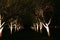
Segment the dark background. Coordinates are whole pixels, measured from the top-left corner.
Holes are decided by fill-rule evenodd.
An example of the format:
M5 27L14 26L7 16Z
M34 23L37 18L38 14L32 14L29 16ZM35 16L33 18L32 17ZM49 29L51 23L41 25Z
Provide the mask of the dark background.
M59 36L60 38L60 31L59 33L60 29L60 1L58 0L51 0L48 1L46 0L46 2L41 0L12 0L14 1L10 0L11 1L4 0L0 0L0 12L4 17L3 21L6 21L6 25L4 26L3 33L2 37L0 39L3 40L56 40L60 39ZM34 21L32 17L33 17L34 14L31 13L34 13L34 9L36 6L36 4L40 5L44 8L44 5L44 4L49 2L50 1L53 3L54 3L54 8L53 6L54 10L54 11L52 15L50 14L53 18L51 24L51 26L54 26L50 28L51 33L51 37L48 37L46 31L47 30L43 28L43 32L42 35L39 31L38 33L35 31L31 29L30 30L28 26L32 25L33 21ZM14 30L11 36L10 31L11 30L7 29L8 25L7 25L9 21L8 21L12 16L15 20L16 16L17 16L21 17L22 22L21 20L21 22L24 26L26 29L21 30L17 32L14 32ZM8 3L10 6L7 6ZM45 17L47 18L49 17ZM56 25L56 29L55 27ZM41 3L42 2L44 3ZM19 19L19 18L18 17L18 19ZM47 20L48 20L49 19L47 19ZM26 26L27 26L27 27L26 28ZM27 30L27 28L28 28L28 29ZM42 6L42 5L43 5L43 6Z

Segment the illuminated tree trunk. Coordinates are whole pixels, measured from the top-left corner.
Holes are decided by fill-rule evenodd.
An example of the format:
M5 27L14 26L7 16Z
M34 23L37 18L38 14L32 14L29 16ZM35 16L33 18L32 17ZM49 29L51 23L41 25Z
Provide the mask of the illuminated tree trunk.
M0 13L0 38L2 36L2 32L3 28L2 26L3 26L5 22L4 21L1 25L1 18L2 20L1 15Z

